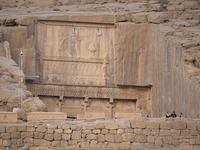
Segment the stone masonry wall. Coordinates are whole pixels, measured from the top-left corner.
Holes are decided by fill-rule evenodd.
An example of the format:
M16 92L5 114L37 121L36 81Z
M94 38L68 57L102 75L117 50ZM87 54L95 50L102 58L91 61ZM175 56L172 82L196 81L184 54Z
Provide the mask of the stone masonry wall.
M16 124L0 124L0 149L2 150L7 149L11 150L22 149L37 150L50 149L63 149L61 150L70 149L94 149L98 147L102 149L125 149L129 147L130 149L134 148L143 149L158 149L162 148L177 149L199 149L200 143L200 120L178 119L171 119L167 120L164 118L160 119L146 118L135 119L125 119L105 121L104 120L100 121L88 122L87 123L80 121L46 121L32 122Z

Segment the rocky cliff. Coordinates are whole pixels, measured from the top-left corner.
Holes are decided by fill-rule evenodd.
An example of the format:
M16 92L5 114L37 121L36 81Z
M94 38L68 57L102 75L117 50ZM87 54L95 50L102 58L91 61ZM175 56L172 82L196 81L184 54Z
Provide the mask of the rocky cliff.
M26 98L31 96L32 94L29 92L25 90L24 91L25 87L24 83L21 83L21 87L20 88L21 77L22 75L22 80L24 80L24 73L22 72L14 61L5 57L0 57L0 64L1 70L0 83L1 101L1 111L12 111L12 109L16 107L20 107L20 99L26 99Z
M32 93L26 90L26 86L24 84L24 74L13 60L5 57L0 56L0 96L1 94L0 101L0 112L14 111L12 110L15 108L21 108L18 118L21 119L26 120L26 113L28 112L41 111L47 111L46 107L42 101L37 98L32 97Z
M116 0L102 1L84 0L76 1L48 0L43 2L30 0L24 1L19 0L9 4L5 1L1 2L0 21L2 36L2 41L6 41L10 42L11 56L16 62L19 62L19 54L22 49L24 53L24 72L28 80L32 82L36 81L40 82L39 76L41 76L40 67L41 64L40 59L42 47L37 48L38 42L42 42L46 45L45 40L42 36L37 42L37 35L45 35L45 28L41 28L41 32L39 33L37 22L41 20L44 21L52 21L54 26L58 22L63 26L62 22L70 22L91 24L95 25L99 24L114 25L115 32L108 36L112 37L114 42L109 44L113 46L113 53L108 54L110 67L107 71L107 75L110 80L106 86L116 86L120 85L129 86L151 86L152 99L152 103L144 107L152 110L152 115L156 117L163 116L168 111L172 111L183 112L185 117L199 118L200 110L200 97L199 93L200 89L200 26L199 22L200 18L200 4L198 0L149 0L151 1L143 0Z

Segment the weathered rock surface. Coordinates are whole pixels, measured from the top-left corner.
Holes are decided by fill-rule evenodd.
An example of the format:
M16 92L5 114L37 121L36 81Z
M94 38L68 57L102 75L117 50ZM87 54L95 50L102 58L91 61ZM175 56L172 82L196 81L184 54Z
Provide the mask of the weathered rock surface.
M3 57L0 56L0 75L1 73L0 80L0 92L1 96L0 100L1 104L1 107L3 111L13 111L11 110L15 107L19 107L20 103L20 99L22 98L24 99L30 96L32 94L24 89L25 87L23 83L22 84L23 89L21 88L19 83L21 82L20 76L22 76L22 80L24 79L24 75L22 71L21 72L19 68L17 65L13 60Z
M43 102L37 97L32 97L32 94L28 91L27 91L23 81L24 81L24 74L13 60L5 57L0 56L0 96L1 94L0 101L0 111L12 111L14 107L15 108L19 108L23 109L19 112L25 112L25 113L29 112L40 111L46 111L47 109Z
M31 97L25 100L21 103L21 107L18 111L17 109L18 119L26 121L27 119L27 114L30 112L47 112L47 108L45 104L37 97Z
M26 112L43 112L47 111L47 108L43 102L37 97L32 97L30 98L29 98L23 101L21 105L21 108Z

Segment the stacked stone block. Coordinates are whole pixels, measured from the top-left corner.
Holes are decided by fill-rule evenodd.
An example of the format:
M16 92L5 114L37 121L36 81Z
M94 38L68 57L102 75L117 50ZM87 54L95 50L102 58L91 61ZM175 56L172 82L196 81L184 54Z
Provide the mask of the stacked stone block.
M200 145L200 121L191 121L175 119L175 120L149 119L125 119L121 120L101 121L89 122L89 123L74 121L73 123L68 121L59 121L59 124L55 121L34 122L30 123L18 124L10 124L12 125L2 124L0 126L0 148L5 149L9 148L10 150L23 149L27 148L32 149L37 149L38 147L51 148L72 148L101 147L118 147L122 146L127 147L135 146L145 148L159 149L160 148L191 149L198 149Z

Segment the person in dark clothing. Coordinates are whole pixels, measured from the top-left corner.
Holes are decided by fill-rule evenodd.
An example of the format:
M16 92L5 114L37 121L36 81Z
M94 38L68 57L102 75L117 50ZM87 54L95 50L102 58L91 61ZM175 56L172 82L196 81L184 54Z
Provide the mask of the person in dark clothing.
M173 113L172 112L171 117L176 118L177 116L174 110Z

